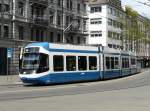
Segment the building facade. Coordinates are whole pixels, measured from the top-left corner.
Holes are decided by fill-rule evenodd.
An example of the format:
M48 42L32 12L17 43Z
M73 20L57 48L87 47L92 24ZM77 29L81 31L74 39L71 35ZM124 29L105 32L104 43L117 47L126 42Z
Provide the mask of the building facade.
M144 22L146 21L150 21L150 20L140 15L138 15L138 21L137 25L138 29L138 32L143 33L143 34L139 36L137 33L138 39L137 41L131 39L133 35L134 36L136 35L133 33L129 34L131 35L126 34L130 31L129 30L126 26L127 23L129 28L130 26L135 24L128 24L132 21L129 17L128 19L127 16L121 5L121 0L87 0L88 18L88 30L89 28L88 32L89 34L87 38L88 44L93 45L100 45L112 48L123 50L131 51L135 53L141 59L142 67L150 67L150 43L144 40L150 40L150 34L149 36L150 31L147 26L149 24Z
M0 40L0 52L4 52L0 54L0 58L6 58L0 60L0 66L1 68L2 64L6 64L6 66L5 67L0 69L0 74L16 74L18 70L19 63L19 56L20 48L31 42L51 42L60 43L81 44L85 44L86 42L86 38L85 33L87 29L86 28L86 7L83 1L84 0L0 0L0 17L1 25L0 23L1 28L0 33L1 33ZM10 64L12 65L7 65Z
M122 18L124 13L121 7L121 2L117 0L113 1L103 0L96 0L98 1L89 2L88 14L89 20L89 32L88 43L94 45L99 45L106 46L112 48L121 49L122 47L122 40L121 36L122 32L122 25L120 19L121 18Z

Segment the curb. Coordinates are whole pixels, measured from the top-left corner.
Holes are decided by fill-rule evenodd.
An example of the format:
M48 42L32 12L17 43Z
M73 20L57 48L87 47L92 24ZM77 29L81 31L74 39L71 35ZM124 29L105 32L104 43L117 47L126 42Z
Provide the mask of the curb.
M5 84L0 84L0 86L12 86L23 85L23 83L21 82L17 82L15 83L5 83L7 84L3 83Z

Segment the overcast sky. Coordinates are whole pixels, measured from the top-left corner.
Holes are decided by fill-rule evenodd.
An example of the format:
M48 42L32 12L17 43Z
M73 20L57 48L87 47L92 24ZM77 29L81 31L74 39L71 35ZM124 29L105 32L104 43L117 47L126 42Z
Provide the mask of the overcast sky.
M146 6L135 1L147 2L148 4L148 0L122 0L122 4L123 6L128 5L132 7L133 9L137 11L144 16L146 16L150 18L150 7L148 6ZM149 3L150 5L150 2Z

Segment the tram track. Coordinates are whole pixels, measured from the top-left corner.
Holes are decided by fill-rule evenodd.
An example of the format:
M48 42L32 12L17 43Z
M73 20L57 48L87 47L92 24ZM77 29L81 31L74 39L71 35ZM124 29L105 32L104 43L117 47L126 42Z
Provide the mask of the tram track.
M105 81L96 82L82 83L73 84L65 85L61 85L41 87L24 87L16 86L17 91L16 89L15 91L15 87L14 85L14 90L8 90L10 91L4 90L6 91L1 91L0 96L0 101L11 101L27 99L41 98L57 96L75 95L82 94L94 93L101 92L112 91L127 90L132 88L136 88L150 85L150 76L149 71L143 73L140 73L144 75L135 75L121 79ZM11 89L13 89L12 87Z

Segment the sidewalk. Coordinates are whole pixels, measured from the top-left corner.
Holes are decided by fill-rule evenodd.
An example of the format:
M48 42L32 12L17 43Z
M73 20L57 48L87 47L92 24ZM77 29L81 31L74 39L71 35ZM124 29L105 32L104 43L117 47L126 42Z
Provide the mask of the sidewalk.
M1 75L0 78L0 86L11 85L13 85L22 84L20 78L19 80L19 76L17 75Z

